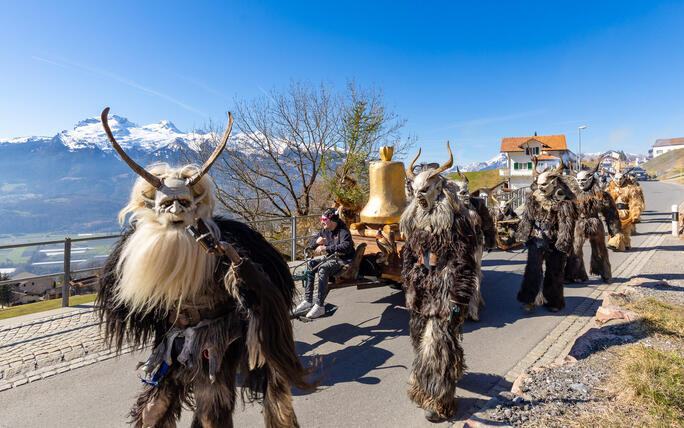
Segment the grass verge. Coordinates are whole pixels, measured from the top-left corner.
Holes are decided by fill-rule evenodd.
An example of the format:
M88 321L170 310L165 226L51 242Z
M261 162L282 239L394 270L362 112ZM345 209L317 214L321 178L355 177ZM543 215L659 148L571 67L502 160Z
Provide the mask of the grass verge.
M6 319L18 316L36 313L60 308L62 303L62 298L21 305L0 310L0 319ZM70 306L78 305L95 301L96 293L92 294L78 295L70 297L69 302Z
M600 399L593 402L590 407L578 417L560 422L569 427L624 427L628 426L651 427L684 427L684 307L663 302L654 298L648 298L624 306L639 313L643 318L635 323L634 328L647 336L634 344L612 348L594 356L607 361L615 366L614 372L606 378L599 392Z

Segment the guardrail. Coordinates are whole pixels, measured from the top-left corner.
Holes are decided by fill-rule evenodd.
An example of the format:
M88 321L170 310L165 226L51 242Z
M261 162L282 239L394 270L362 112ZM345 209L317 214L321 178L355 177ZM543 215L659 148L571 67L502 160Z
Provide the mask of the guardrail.
M72 243L90 241L112 239L117 239L121 237L121 234L105 235L81 237L77 238L66 237L63 239L6 245L0 246L0 250L27 247L50 245L63 244L63 249L64 259L62 272L31 276L19 279L0 280L0 285L9 284L14 284L38 279L49 278L63 277L62 286L62 307L69 307L69 284L73 274L85 273L97 271L101 269L102 265L83 269L73 270L71 257L72 253ZM256 229L265 229L258 226L267 223L289 223L290 231L290 237L282 239L270 240L270 244L275 244L287 242L291 242L290 251L292 260L296 260L297 248L297 241L305 239L309 239L315 235L298 235L297 230L298 222L303 219L318 217L318 215L309 215L305 216L295 216L287 218L279 218L250 221L244 222Z

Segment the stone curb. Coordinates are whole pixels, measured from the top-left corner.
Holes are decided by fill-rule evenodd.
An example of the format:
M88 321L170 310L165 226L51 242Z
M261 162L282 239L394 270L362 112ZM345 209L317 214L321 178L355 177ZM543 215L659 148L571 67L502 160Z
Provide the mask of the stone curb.
M510 370L488 391L488 395L494 395L483 407L474 408L469 420L454 424L453 426L462 426L472 419L485 423L487 419L483 416L485 411L496 406L499 402L498 397L500 393L508 390L508 384L512 384L528 367L548 365L554 363L561 364L573 345L575 340L590 328L596 312L601 305L600 296L605 291L616 291L623 288L630 278L640 271L655 253L659 244L664 240L671 225L666 223L655 230L656 233L645 240L643 247L651 249L644 256L639 252L632 253L613 273L613 277L626 278L624 282L608 284L602 283L597 286L592 293L588 296L536 346Z
M77 315L88 314L86 313L94 312L94 308L90 309L80 308L74 310L57 315L48 316L34 319L30 321L21 322L17 324L11 324L4 327L0 327L0 332L8 331L19 328L43 323L66 318L71 317Z
M51 376L69 371L122 355L130 353L138 349L127 345L123 347L120 353L109 350L104 350L96 353L86 354L80 357L32 371L15 376L10 380L4 381L0 380L0 391L6 390L47 378Z

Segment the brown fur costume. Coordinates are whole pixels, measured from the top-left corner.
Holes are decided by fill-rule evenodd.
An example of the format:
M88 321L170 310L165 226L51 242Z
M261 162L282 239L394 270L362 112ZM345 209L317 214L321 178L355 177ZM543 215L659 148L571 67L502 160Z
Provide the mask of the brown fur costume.
M621 186L612 181L606 190L616 203L621 223L621 231L613 236L608 242L608 247L618 251L631 250L631 236L633 229L633 224L635 219L640 218L643 207L642 203L639 198L639 193L636 187L628 184Z
M556 189L553 196L548 196L536 185L527 197L517 232L519 241L526 243L528 253L527 262L521 287L516 298L526 305L526 309L543 304L553 311L561 310L565 305L563 286L564 271L567 259L572 250L573 242L573 235L577 213L573 202L574 194L560 175L555 182ZM560 200L555 196L560 192L565 199ZM547 266L544 273L542 268L544 262Z
M432 421L452 417L457 409L456 386L465 369L463 350L460 345L461 328L481 271L473 255L479 243L467 209L458 199L456 186L439 175L440 170L446 169L450 162L437 169L428 169L413 177L412 170L413 162L407 171L407 176L412 179L413 197L401 218L400 227L407 239L402 251L403 261L402 273L406 295L406 305L410 312L410 335L414 353L414 360L409 381L408 397L426 411L426 417Z
M183 403L196 411L192 427L232 427L232 414L236 400L236 373L242 373L243 398L263 400L265 425L269 427L286 427L299 426L291 404L290 386L294 385L301 390L310 391L315 387L304 380L308 372L302 366L295 352L289 313L293 297L294 284L287 265L276 251L261 235L240 222L214 218L221 232L221 239L233 245L244 259L237 267L224 257L219 257L212 279L203 284L200 293L191 301L182 301L177 309L168 313L156 308L147 313L133 312L127 306L114 302L118 281L117 265L123 246L135 230L129 230L118 243L104 266L96 303L107 341L119 351L126 340L136 346L144 346L151 338L154 350L148 364L157 369L167 357L171 362L168 371L160 378L158 386L146 385L131 412L132 422L137 426L175 427ZM180 356L187 343L190 352L186 359ZM189 338L189 327L194 327L194 340ZM180 330L181 334L174 337L169 334Z
M608 193L601 189L595 178L589 190L576 189L577 197L576 205L578 213L578 218L575 226L573 252L566 265L565 278L571 282L582 282L587 281L588 277L584 263L583 254L583 247L585 240L589 239L591 247L590 273L601 276L604 282L610 282L612 278L611 266L605 242L604 226L599 217L600 213L605 220L611 237L620 232L621 226L617 209L615 203Z
M232 127L232 116L218 146L201 167L192 164L175 169L166 164L156 164L148 170L135 163L116 142L107 121L109 107L101 115L103 126L113 147L139 177L133 187L129 203L118 215L122 225L129 213L130 226L116 245L102 270L96 304L106 342L120 352L125 341L138 348L152 342L153 350L143 368L148 379L131 412L132 422L137 427L175 427L183 404L194 410L193 427L232 427L232 414L236 400L236 376L240 373L243 398L263 401L265 424L269 427L294 427L298 425L292 406L291 385L307 392L316 388L304 379L308 374L296 356L289 314L293 299L294 283L287 265L275 249L259 234L240 222L212 217L215 204L214 185L207 173L225 147ZM209 242L209 236L221 243Z

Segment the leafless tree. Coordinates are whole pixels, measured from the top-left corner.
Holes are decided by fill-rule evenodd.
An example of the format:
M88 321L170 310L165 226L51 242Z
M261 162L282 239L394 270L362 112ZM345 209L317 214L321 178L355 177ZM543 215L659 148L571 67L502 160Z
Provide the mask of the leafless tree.
M262 96L251 100L236 99L233 112L235 118L233 134L224 153L211 170L217 186L217 197L224 209L232 215L249 220L306 215L319 208L314 202L314 194L321 186L317 183L324 175L332 176L349 151L348 125L344 122L355 104L363 103L369 112L378 113L381 119L364 141L364 151L370 159L377 157L377 148L384 142L397 145L397 151L402 152L406 145L402 143L398 131L405 123L383 105L382 92L374 88L363 89L351 81L343 92L336 91L332 84L324 83L317 85L293 81L285 91L274 89ZM198 151L187 150L184 159L200 163L213 151L217 141L204 141ZM210 125L214 140L220 139L220 126Z

